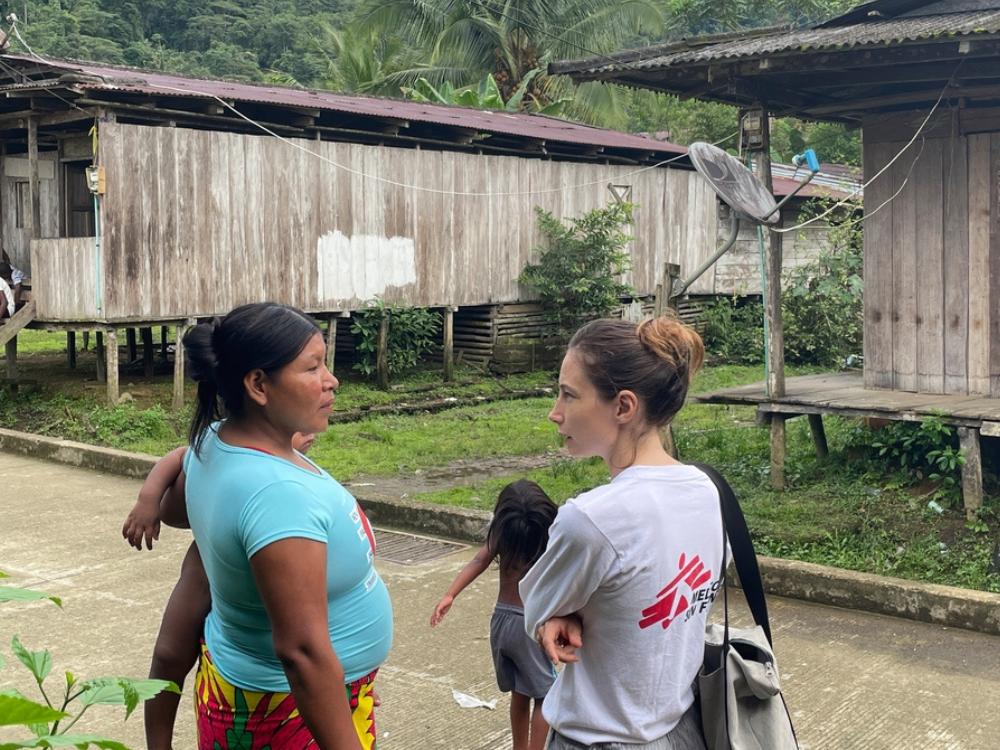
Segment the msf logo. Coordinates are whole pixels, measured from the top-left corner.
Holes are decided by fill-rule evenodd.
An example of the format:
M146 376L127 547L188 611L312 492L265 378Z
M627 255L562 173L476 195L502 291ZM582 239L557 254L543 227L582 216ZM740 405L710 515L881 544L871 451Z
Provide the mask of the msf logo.
M639 622L639 628L644 629L658 622L666 629L679 616L687 611L689 616L693 614L699 601L702 609L710 605L714 599L716 586L710 589L698 590L713 578L711 572L701 561L700 557L696 555L690 559L682 552L678 564L680 571L674 579L657 594L657 602L642 611L643 618Z

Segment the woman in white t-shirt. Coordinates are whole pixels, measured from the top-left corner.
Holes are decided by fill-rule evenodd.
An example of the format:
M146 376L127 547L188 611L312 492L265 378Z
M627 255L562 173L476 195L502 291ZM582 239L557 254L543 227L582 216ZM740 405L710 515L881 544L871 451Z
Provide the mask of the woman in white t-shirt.
M558 399L550 415L572 457L601 456L610 471L611 482L569 501L560 511L550 531L548 549L520 583L527 631L537 638L554 663L566 663L542 710L551 728L549 750L629 746L651 750L705 750L692 688L702 661L706 618L717 591L724 558L718 491L700 470L680 463L664 451L659 432L682 408L690 380L704 359L704 347L697 333L670 317L634 323L600 319L581 328L571 340L560 371Z

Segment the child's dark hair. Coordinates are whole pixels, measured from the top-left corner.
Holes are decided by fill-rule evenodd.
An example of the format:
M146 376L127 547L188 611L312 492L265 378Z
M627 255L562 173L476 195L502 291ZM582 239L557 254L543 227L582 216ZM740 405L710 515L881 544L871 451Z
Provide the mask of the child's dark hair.
M188 330L182 340L187 358L189 376L198 383L198 405L190 426L189 441L197 455L209 426L223 416L241 417L245 410L244 376L257 369L271 375L295 359L314 335L320 332L319 326L311 317L294 307L271 302L247 304L236 308L223 318L197 325Z
M495 507L492 521L487 532L487 542L494 559L498 559L501 567L507 570L520 570L529 568L541 555L547 546L549 529L556 516L558 507L537 484L529 480L521 479L507 485L500 493Z

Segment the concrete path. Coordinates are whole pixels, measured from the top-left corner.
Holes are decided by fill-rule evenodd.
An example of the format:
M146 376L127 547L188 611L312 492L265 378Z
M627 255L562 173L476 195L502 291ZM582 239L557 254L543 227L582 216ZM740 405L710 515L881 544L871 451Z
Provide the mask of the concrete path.
M137 493L140 482L10 455L0 455L0 569L10 575L12 584L41 589L64 598L62 611L49 603L0 606L0 654L7 663L0 673L0 689L14 685L30 696L36 695L31 677L10 653L10 639L16 633L29 650L51 649L55 662L53 683L68 669L78 676L145 675L161 612L190 538L187 533L167 529L153 552L135 552L121 540L120 526ZM994 750L1000 746L1000 637L771 597L771 614L785 691L804 750ZM432 630L427 623L434 604L473 552L469 548L431 562L410 566L378 561L393 598L396 618L396 645L377 682L384 703L377 716L381 750L496 750L509 747L506 699L496 689L489 655L488 624L497 585L493 571L468 588L443 624ZM143 747L141 715L122 723L120 710L94 708L76 728L112 736L137 749ZM498 704L496 710L460 708L452 697L452 688ZM194 748L193 722L189 712L180 716L176 750ZM0 741L15 738L13 730L0 727Z

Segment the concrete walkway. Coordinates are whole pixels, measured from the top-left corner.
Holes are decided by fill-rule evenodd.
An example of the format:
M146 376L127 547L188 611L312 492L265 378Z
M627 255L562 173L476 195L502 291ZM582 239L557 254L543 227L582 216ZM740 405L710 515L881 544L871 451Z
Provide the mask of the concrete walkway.
M139 481L6 454L0 458L0 570L9 574L14 585L39 588L64 598L62 611L50 603L6 604L0 607L0 653L7 664L0 673L0 688L16 686L31 697L37 695L31 677L10 653L9 641L15 632L30 650L51 649L54 659L53 686L68 669L81 678L111 675L144 676L162 611L190 537L187 533L167 529L153 552L134 552L120 537L120 526L138 491ZM994 750L1000 746L1000 637L774 597L769 600L785 691L804 750ZM497 585L493 571L467 589L443 624L433 631L427 624L433 605L473 552L469 548L431 562L406 567L382 560L377 564L394 598L397 640L377 683L384 703L377 716L381 750L496 750L509 747L506 699L496 689L488 650L488 624ZM112 736L135 748L143 747L141 714L122 724L122 711L97 707L76 728ZM498 704L496 710L460 708L452 697L452 688ZM186 750L194 746L193 720L187 712L180 717L175 750ZM0 742L20 735L0 727Z

